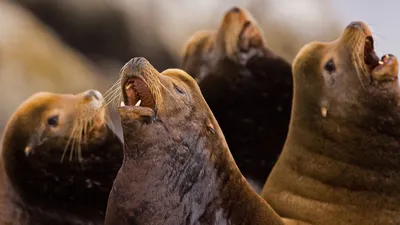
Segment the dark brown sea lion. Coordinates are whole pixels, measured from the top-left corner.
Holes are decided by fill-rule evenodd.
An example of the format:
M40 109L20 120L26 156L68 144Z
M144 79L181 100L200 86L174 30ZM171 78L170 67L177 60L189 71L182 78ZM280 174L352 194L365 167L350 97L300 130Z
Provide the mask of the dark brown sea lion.
M121 141L107 125L105 110L102 106L103 98L99 91L89 90L77 95L43 92L35 94L21 104L7 124L2 141L2 149L0 157L0 224L33 225L53 225L57 224L74 225L88 225L103 224L108 197L114 179L121 165L123 156Z
M400 91L398 81L398 60L392 55L385 55L380 60L374 51L374 42L370 29L362 22L353 22L347 26L341 37L330 43L313 42L303 47L293 63L294 87L293 108L288 136L282 153L263 190L262 195L281 216L313 224L334 225L345 225L400 224Z
M252 189L240 172L231 155L221 130L210 109L205 101L195 80L182 70L170 69L160 73L144 58L134 58L122 68L121 77L121 85L124 104L119 108L122 124L125 144L124 149L124 161L115 181L109 199L105 224L111 225L138 224L174 224L283 224L283 222L264 200Z
M278 56L266 46L263 36L262 31L250 14L240 8L235 7L228 11L225 15L218 31L201 31L195 34L188 42L185 50L182 68L198 80L201 90L223 131L232 154L241 171L246 178L252 178L260 184L260 190L277 159L283 147L289 125L292 95L292 80L291 65L282 58Z

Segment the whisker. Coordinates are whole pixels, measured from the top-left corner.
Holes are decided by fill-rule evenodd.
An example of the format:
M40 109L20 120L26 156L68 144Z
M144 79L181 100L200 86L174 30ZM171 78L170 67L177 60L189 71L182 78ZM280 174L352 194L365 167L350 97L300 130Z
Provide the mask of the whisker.
M108 89L105 93L105 95L111 91L113 89L120 85L120 84L122 77L121 77Z
M109 92L109 93L104 95L104 99L109 99L107 98L114 96L112 95L116 95L114 94L122 89L120 88L122 87L118 86L113 90Z
M73 153L73 152L75 148L76 141L76 137L74 137L72 143L72 149L71 147L70 152L69 161L72 161Z
M365 85L362 80L362 76L360 74L360 68L359 70L358 66L356 66L356 70L358 78L364 90L366 89ZM363 61L362 63L362 59L360 59L360 57L356 54L358 53L353 53L352 55L353 59L355 59L359 65L362 65Z
M71 132L70 136L67 143L65 147L61 158L60 163L62 163L64 159L66 153L69 145L71 144L71 140L74 138L74 134L77 127L77 124L74 124L74 125Z
M114 96L111 100L104 104L103 104L102 108L105 108L106 107L116 99L121 96L119 95L115 95L117 96Z
M78 161L82 163L83 159L82 155L82 151L81 144L82 146L82 141L85 142L87 134L86 136L88 121L89 120L84 119L80 130L81 130L79 137L78 147L77 151L77 155Z
M105 99L104 103L103 104L103 108L104 106L104 105L113 101L113 99L114 101L116 96L120 96L121 95L120 91L121 92L120 90L116 90L113 94L106 98Z

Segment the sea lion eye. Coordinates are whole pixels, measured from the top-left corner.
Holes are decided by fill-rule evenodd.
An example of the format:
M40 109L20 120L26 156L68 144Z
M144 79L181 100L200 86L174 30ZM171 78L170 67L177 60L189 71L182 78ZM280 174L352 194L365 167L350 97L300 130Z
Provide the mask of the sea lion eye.
M58 121L59 117L60 116L56 115L54 116L53 116L49 118L48 118L47 122L49 126L56 127L58 125Z
M182 88L181 88L174 83L174 85L173 83L174 87L179 94L185 94L185 93Z
M327 72L332 73L336 71L336 67L333 61L333 59L331 59L326 63L324 68Z

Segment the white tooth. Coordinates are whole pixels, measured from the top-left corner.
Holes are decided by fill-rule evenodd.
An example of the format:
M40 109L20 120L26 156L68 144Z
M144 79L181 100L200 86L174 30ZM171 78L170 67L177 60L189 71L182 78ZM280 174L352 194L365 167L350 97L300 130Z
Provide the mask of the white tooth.
M128 89L133 86L131 85L134 83L129 83L125 88L126 89Z
M321 113L324 118L326 118L327 114L327 108L326 107L322 107L321 109Z
M134 105L136 106L140 106L141 102L141 100L140 100Z
M381 65L385 63L381 61L377 62Z
M122 100L120 104L121 107L125 106L124 102Z

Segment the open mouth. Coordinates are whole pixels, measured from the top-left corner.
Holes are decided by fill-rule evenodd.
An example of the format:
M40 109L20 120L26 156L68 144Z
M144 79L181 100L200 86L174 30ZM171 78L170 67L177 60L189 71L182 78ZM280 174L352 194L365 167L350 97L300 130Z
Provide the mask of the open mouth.
M155 101L153 96L149 88L143 80L137 77L135 77L127 80L124 86L124 100L125 101L121 102L121 106L126 106L145 107L153 109L155 108Z
M243 25L242 29L239 35L239 47L242 52L247 52L249 51L251 47L256 47L261 45L261 41L260 36L258 29L258 27L254 25L251 21L246 21Z
M382 66L386 64L389 60L392 57L389 55L384 55L380 60L379 58L375 52L374 49L374 41L371 35L365 38L364 53L364 63L366 64L370 71L371 71L378 67L378 66Z

